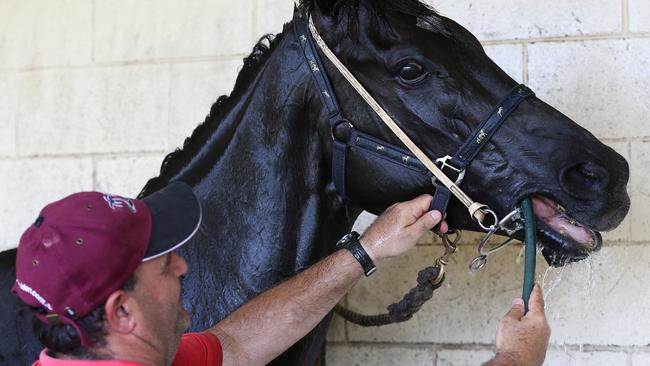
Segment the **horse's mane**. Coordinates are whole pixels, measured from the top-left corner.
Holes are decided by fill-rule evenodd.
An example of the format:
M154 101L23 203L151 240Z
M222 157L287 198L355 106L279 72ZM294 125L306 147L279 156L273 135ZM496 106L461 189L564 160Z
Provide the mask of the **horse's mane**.
M232 101L241 93L246 90L270 55L280 42L289 24L285 24L283 32L275 35L269 34L262 36L253 48L251 54L243 59L243 65L238 75L233 89L230 95L221 95L212 106L204 121L197 126L189 137L185 139L183 146L166 155L161 165L159 176L150 179L137 197L142 198L164 187L175 174L184 166L186 162L197 154L211 134L218 126L223 117L229 112L233 105Z
M253 48L251 54L243 60L243 66L237 77L234 88L230 95L221 95L212 106L204 121L197 126L189 137L185 139L183 146L170 153L163 159L158 177L151 178L137 197L142 198L164 187L174 175L178 173L192 157L196 155L233 105L232 101L243 92L257 75L261 68L287 32L291 23L286 23L281 33L275 35L271 34L264 35ZM439 20L440 16L436 13L434 9L418 0L386 0L382 1L372 0L301 0L299 5L312 10L316 4L322 12L336 20L340 20L346 17L352 26L358 25L358 11L360 7L367 8L378 22L386 22L388 13L394 12L417 18L425 21L430 29L446 34L446 29Z

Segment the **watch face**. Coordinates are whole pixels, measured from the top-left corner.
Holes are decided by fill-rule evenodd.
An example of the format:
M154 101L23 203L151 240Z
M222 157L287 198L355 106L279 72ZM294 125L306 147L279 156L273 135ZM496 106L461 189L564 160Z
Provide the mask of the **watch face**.
M359 237L359 234L353 231L353 232L347 234L342 237L336 245L336 247L340 248L345 246L351 242Z
M338 247L342 247L349 243L352 238L352 234L350 232L342 237L336 245Z

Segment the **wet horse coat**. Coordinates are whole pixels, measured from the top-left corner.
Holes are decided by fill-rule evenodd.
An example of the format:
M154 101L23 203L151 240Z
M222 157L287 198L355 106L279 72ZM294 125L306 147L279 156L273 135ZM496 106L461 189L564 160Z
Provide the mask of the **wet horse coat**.
M357 215L364 209L378 214L392 203L432 191L428 177L377 155L350 150L346 183L349 200L344 200L335 190L331 180L331 134L320 95L290 23L279 36L262 39L247 59L230 96L218 98L205 122L196 129L182 150L171 154L164 161L160 176L149 181L141 194L148 194L177 178L191 184L200 198L205 216L197 237L180 251L191 267L184 281L184 304L193 315L192 330L203 329L217 322L252 297L300 271L334 250L334 243L349 229ZM487 57L474 37L453 21L437 15L417 1L364 1L320 1L306 3L327 43L409 135L432 157L444 156L456 150L471 131L503 96L517 84ZM509 212L525 195L540 194L561 204L582 223L600 231L618 225L626 213L629 200L625 192L628 170L625 160L566 117L534 97L520 107L468 169L462 188L471 196L479 198L499 213ZM13 298L2 303L0 332L17 335L0 348L0 364L26 364L34 359L40 347L30 333L29 316ZM345 113L358 130L398 145L398 141L378 122L369 109L326 62L325 67ZM311 333L273 363L279 365L313 365L323 350L328 317ZM588 249L543 227L548 234L542 239L545 250L558 258L580 258ZM452 202L448 218L451 225L464 229L477 229L460 204ZM13 282L13 250L0 255L1 285L8 290Z

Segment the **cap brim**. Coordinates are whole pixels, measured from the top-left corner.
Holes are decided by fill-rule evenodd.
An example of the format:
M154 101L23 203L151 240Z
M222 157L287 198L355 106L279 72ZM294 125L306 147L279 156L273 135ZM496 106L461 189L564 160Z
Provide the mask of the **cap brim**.
M189 185L180 181L174 181L164 188L142 199L151 211L152 223L152 230L147 250L142 261L154 259L178 248L190 240L197 231L200 225L202 216L200 203Z

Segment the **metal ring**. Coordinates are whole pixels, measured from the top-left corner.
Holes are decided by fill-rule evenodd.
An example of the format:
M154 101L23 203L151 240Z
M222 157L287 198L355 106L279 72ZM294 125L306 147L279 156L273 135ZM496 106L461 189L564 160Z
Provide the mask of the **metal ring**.
M439 266L439 270L438 274L435 279L434 279L430 281L433 286L438 286L442 281L444 277L445 273L445 266L441 264Z
M499 221L497 216L495 212L488 208L481 209L481 211L486 217L489 214L493 216L494 222L491 226L487 227L484 225L482 221L477 220L478 223L481 228L486 231L492 231L495 229L495 225L498 225Z
M451 247L456 248L456 244L458 243L461 238L462 234L462 231L457 229L450 229L448 232L441 235L440 236L442 240L444 245L447 247ZM454 235L454 236L453 240L450 240L450 235Z
M479 253L482 255L490 255L504 248L508 245L513 241L516 240L513 238L508 238L503 241L497 245L487 250L483 250L487 243L487 239L486 241L481 243L479 247Z
M476 272L482 269L487 263L487 255L480 255L475 258L472 261L469 266L470 271L475 272Z
M500 221L498 226L501 227L502 227L507 223L512 220L517 218L517 215L520 214L520 210L519 209L515 209L508 214Z
M522 224L518 221L521 220L521 210L518 208L509 213L501 220L497 226L497 229L505 231L509 236L520 230L524 228ZM514 223L514 227L508 227L507 225L512 224L510 223Z

